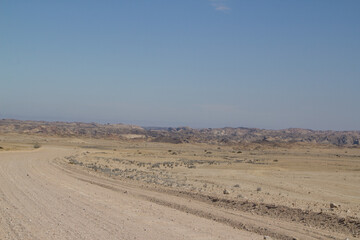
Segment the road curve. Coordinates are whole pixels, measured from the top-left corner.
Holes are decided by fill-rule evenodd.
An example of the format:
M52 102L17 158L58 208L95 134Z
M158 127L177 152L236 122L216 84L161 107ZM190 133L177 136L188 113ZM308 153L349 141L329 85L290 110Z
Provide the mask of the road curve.
M51 147L44 147L38 150L31 151L5 152L0 153L0 239L23 239L27 240L44 239L107 239L236 239L264 239L260 235L235 228L225 224L170 207L165 204L160 204L141 196L141 190L121 188L114 189L101 183L98 179L90 175L84 177L81 173L72 172L60 167L56 164L57 160L77 151L71 148Z

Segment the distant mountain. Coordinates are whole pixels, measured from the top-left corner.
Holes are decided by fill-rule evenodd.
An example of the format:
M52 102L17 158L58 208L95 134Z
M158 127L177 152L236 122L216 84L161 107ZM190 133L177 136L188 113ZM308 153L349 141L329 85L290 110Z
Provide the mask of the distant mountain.
M133 125L117 124L105 124L91 123L69 122L24 121L9 119L4 119L0 121L0 133L8 133L31 134L42 135L46 136L77 137L115 139L141 139L147 141L178 143L203 143L224 144L229 145L236 144L257 143L261 144L278 143L297 143L301 142L310 143L331 144L341 146L360 146L360 131L318 131L307 129L294 128L279 130L269 130L253 128L228 128L214 128L194 129L187 127L172 128L150 127L141 127ZM137 135L142 137L136 138ZM131 138L127 137L131 134Z

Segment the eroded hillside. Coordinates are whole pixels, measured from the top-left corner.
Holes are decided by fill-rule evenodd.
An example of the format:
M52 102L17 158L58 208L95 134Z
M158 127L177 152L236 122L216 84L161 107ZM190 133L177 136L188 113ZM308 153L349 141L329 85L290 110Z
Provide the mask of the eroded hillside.
M157 142L180 143L210 143L228 145L255 143L259 143L263 146L285 143L310 143L331 144L341 146L360 146L360 131L319 131L295 128L279 130L271 130L252 128L211 128L195 129L187 127L171 128L145 128L133 125L117 124L82 123L78 122L56 122L34 121L24 121L8 119L0 120L0 133L35 134L45 136L76 137L111 139L126 139L136 141L143 140Z

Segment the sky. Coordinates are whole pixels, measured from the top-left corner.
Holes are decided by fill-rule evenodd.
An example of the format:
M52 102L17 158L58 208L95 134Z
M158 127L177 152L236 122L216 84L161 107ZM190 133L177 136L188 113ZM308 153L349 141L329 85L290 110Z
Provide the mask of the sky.
M69 121L134 124L144 126L160 126L164 127L187 126L196 128L219 127L250 127L271 129L304 128L323 130L360 130L360 0L354 0L196 0L116 0L94 1L90 0L34 1L24 1L1 0L0 5L0 118L12 118L26 120Z

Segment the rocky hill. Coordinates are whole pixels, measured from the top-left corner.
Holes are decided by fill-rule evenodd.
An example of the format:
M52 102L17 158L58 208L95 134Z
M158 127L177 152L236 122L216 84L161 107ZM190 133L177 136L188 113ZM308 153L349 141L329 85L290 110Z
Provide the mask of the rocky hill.
M148 141L176 143L209 143L220 144L259 143L263 144L276 143L292 143L303 142L310 143L331 144L341 146L360 146L360 131L319 131L295 128L280 130L271 130L252 128L215 128L193 129L188 127L170 128L145 128L133 125L117 124L82 123L78 122L56 122L34 121L24 121L8 119L4 119L0 121L0 134L8 133L33 134L48 136L73 137L98 138L111 139L142 139Z
M9 133L32 134L44 135L45 136L76 137L102 138L117 139L121 138L121 136L129 134L134 134L138 135L145 134L146 131L142 128L137 126L120 124L104 124L92 123L70 122L56 122L34 121L24 121L9 119L2 119L0 122L0 133Z

